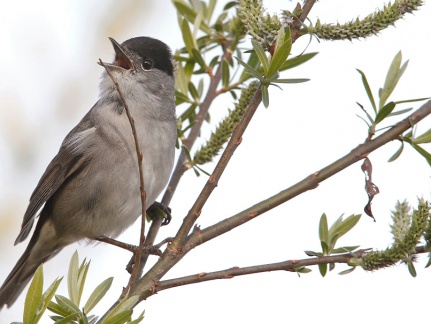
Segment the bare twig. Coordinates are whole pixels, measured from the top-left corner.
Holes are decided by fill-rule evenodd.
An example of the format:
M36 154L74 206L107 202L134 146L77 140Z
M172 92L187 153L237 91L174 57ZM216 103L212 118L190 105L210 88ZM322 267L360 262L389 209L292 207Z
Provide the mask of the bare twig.
M424 118L431 114L431 99L408 117L398 123L390 129L371 141L367 140L358 146L349 153L328 166L310 175L294 185L269 198L268 198L249 208L214 225L208 227L199 231L197 235L193 233L189 235L189 239L187 243L183 248L184 253L203 243L229 231L236 227L241 225L293 198L309 190L317 188L320 183L358 161L363 159L369 154L392 140L398 139L401 134L412 127Z
M134 254L134 265L132 273L127 287L124 291L130 291L134 285L140 275L139 271L143 250L145 238L146 207L146 195L144 183L143 168L142 164L143 160L143 155L141 151L138 138L134 119L131 115L129 108L126 102L120 87L118 83L115 79L112 74L107 67L106 67L101 59L99 59L100 64L104 67L107 73L112 80L115 86L125 110L130 124L134 140L137 157L139 171L140 181L140 190L141 204L142 208L141 210L142 214L141 219L141 229L140 240L138 248Z
M276 263L244 267L234 267L227 269L208 273L204 272L184 277L161 281L157 284L156 288L157 292L163 290L186 285L220 279L230 279L237 276L261 273L263 272L280 271L290 271L294 272L298 269L304 267L322 264L337 263L349 264L353 258L360 259L370 249L362 249L357 251L343 254L319 257L315 257L297 260L289 260Z

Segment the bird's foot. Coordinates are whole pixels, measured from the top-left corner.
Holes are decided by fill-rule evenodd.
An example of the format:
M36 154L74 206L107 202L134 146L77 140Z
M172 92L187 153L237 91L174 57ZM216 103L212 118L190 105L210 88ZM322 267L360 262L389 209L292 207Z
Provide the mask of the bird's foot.
M171 213L171 208L170 208L166 205L159 202L154 202L147 210L147 214L152 220L156 217L163 217L163 220L161 225L164 226L169 224L172 218Z

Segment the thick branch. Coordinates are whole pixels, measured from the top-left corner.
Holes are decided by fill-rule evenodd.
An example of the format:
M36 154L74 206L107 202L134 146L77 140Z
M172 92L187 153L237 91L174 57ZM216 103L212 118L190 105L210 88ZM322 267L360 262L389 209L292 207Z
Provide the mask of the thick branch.
M293 198L309 190L317 188L320 183L358 161L364 158L370 153L391 141L398 138L404 132L420 121L431 113L431 99L415 112L408 117L398 123L390 129L373 140L361 144L349 153L343 157L326 167L310 175L298 183L263 201L243 211L216 224L201 230L196 231L189 236L189 240L184 248L184 253L195 247L203 243L229 231L236 227L241 225Z

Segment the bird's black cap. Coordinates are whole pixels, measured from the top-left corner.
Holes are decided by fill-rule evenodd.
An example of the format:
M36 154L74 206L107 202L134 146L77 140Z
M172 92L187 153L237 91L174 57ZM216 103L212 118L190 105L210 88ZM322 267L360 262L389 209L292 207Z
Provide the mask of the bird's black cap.
M166 44L159 40L153 38L147 37L141 36L143 37L137 37L127 40L121 44L122 47L127 49L136 53L143 59L148 59L152 61L154 65L154 68L156 68L167 73L168 75L173 76L173 64L171 60L171 50Z

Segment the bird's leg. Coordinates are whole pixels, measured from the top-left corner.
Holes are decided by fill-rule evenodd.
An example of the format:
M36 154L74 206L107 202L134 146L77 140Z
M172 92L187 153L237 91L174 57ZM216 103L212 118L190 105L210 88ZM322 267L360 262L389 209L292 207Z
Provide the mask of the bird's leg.
M163 217L162 226L167 225L169 224L172 218L171 213L171 208L170 208L166 205L159 202L154 202L147 210L147 214L152 220L156 217Z

